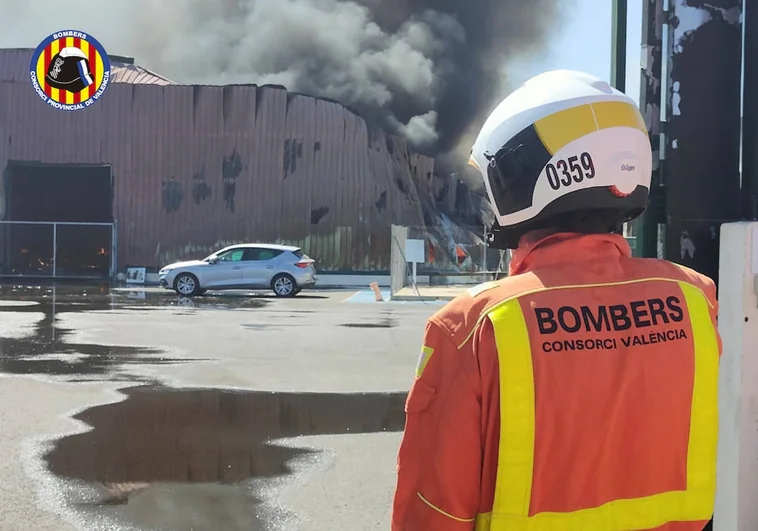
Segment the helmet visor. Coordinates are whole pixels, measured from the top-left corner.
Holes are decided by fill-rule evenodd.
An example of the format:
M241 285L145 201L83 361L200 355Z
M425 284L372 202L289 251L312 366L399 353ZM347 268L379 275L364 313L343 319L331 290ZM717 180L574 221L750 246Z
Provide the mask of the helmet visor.
M513 137L494 154L484 153L489 163L486 171L488 181L497 212L502 216L510 215L532 206L535 187L538 179L544 167L550 161L551 156L542 143L534 127L530 126Z

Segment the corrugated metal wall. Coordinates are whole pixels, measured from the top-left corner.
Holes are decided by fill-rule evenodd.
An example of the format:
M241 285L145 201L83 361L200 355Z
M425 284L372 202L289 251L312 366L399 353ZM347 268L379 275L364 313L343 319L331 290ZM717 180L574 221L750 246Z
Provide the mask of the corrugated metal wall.
M240 241L281 241L302 246L324 271L389 270L390 224L424 226L421 202L431 204L443 184L433 176L434 160L411 153L402 139L368 128L364 120L337 103L289 93L278 87L234 86L168 86L113 83L98 103L84 110L66 113L47 106L38 98L28 81L0 81L0 168L5 168L8 159L52 163L105 163L113 165L115 188L115 214L118 224L118 265L158 266L179 259L206 255L218 247Z

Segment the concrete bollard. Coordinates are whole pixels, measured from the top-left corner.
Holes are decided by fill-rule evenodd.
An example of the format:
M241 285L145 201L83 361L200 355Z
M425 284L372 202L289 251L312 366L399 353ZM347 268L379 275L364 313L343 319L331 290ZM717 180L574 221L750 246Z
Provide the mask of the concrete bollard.
M369 285L375 295L375 299L378 303L383 301L383 297L380 289L377 282L373 282Z

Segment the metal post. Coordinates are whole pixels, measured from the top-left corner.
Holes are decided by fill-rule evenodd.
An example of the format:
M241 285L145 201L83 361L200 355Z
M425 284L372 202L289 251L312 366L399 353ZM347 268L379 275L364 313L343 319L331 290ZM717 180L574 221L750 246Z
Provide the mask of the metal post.
M53 224L53 277L56 277L57 261L57 224L55 221Z
M626 92L626 53L627 49L626 45L627 33L627 0L613 0L612 41L611 74L611 85L622 92Z
M56 287L57 286L53 285L52 290L52 317L51 321L52 337L52 341L54 345L56 338Z
M111 240L111 265L109 275L112 280L116 278L117 272L117 234L116 223L114 219L114 222L111 226L112 235Z
M618 90L622 92L626 92L626 62L627 48L626 44L627 34L627 15L628 11L627 0L613 0L612 5L611 77L611 85ZM631 229L631 233L636 236L637 230L636 226L625 228L624 235L627 236L628 228ZM637 254L635 246L632 253Z
M665 55L663 51L664 13L664 0L643 1L641 48L640 108L645 119L651 143L653 159L650 195L647 211L635 221L635 233L637 240L637 256L648 257L658 257L658 229L659 225L665 222L665 192L663 176L661 146L661 136L662 128L661 117L663 74L663 59Z
M670 0L671 20L686 19L687 23L672 24L670 55L667 62L668 75L665 166L667 228L665 257L690 267L714 279L718 279L719 263L719 233L721 223L741 219L741 198L739 164L740 150L742 31L741 14L742 0L721 0L717 11L707 4L696 4L688 0Z

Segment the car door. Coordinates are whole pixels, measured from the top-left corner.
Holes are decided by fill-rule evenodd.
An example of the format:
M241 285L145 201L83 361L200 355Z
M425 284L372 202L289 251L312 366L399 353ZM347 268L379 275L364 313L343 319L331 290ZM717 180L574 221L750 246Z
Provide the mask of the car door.
M207 273L204 280L204 287L211 288L229 288L239 286L242 282L242 262L245 248L238 248L236 249L231 249L220 254L216 258L207 268Z
M264 276L261 270L261 265L258 259L260 248L246 248L243 256L242 267L242 283L245 288L257 289L263 287L262 284Z
M276 272L275 259L283 252L275 249L259 248L247 248L245 254L243 266L243 281L246 287L258 289L269 289L271 285L271 280Z

